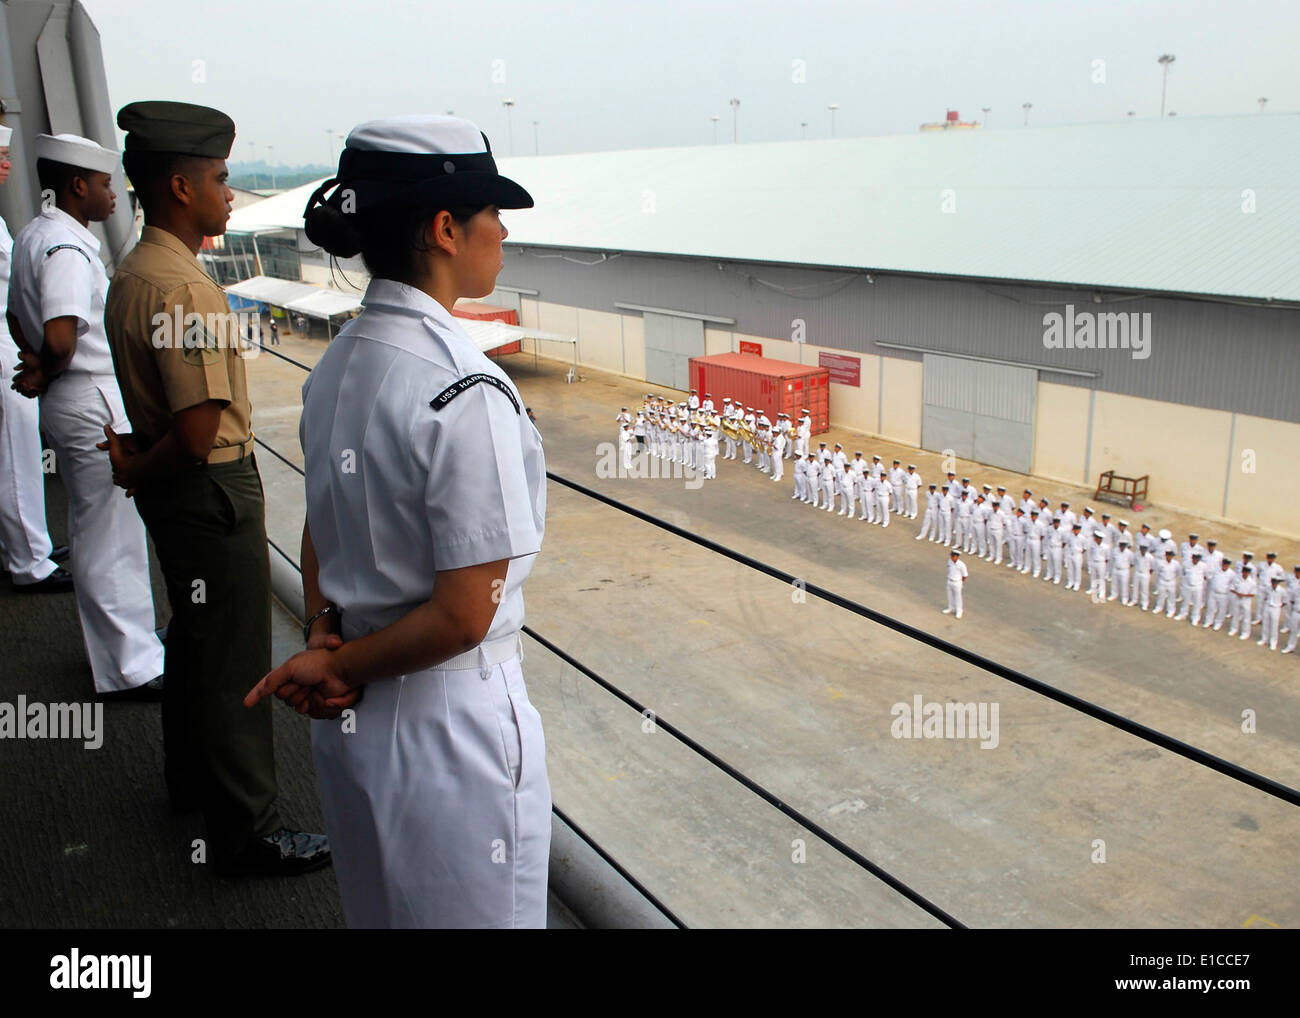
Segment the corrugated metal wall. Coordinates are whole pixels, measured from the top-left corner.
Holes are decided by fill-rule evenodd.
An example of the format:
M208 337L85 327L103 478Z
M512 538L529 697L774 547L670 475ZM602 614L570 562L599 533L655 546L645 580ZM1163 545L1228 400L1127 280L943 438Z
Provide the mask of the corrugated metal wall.
M500 282L538 290L538 300L608 311L619 301L735 318L738 332L774 338L790 338L795 320L804 321L808 343L917 361L922 356L876 346L877 341L999 358L1040 367L1042 380L1134 396L1300 422L1300 311L1168 298L1105 295L1102 303L1093 302L1094 291L884 275L869 284L865 273L624 255L588 267L558 258L538 258L518 248L509 248ZM1071 303L1077 312L1151 314L1150 357L1135 358L1130 350L1057 350L1044 347L1044 314L1063 311ZM1063 368L1098 372L1096 379L1056 373Z

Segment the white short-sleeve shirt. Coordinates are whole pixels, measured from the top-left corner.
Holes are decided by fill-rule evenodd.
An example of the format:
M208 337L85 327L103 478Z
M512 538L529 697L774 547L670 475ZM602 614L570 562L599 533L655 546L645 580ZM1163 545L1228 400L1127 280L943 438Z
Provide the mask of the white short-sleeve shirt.
M100 240L63 210L53 207L44 210L21 230L14 240L7 307L15 314L27 343L38 352L43 344L45 322L68 315L77 319L77 347L66 373L114 375L114 368L104 326L104 301L108 286L108 277L99 256Z
M954 561L950 558L948 562L947 575L948 583L960 585L968 575L968 570L966 564L959 559Z
M374 278L367 289L361 314L342 329L304 384L300 435L306 463L307 518L320 566L319 585L323 596L372 630L389 624L432 596L436 572L510 559L500 605L485 640L497 640L518 632L524 621L522 585L541 546L545 519L545 464L540 437L509 377L474 345L453 316L433 298L409 285Z

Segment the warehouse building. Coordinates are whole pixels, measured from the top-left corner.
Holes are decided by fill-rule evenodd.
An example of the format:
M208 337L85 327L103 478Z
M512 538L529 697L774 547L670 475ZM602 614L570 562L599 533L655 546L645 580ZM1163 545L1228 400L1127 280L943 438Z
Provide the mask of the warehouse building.
M1149 502L1300 536L1300 475L1293 456L1300 437L1300 188L1291 178L1300 152L1300 116L1226 117L581 154L501 160L502 170L530 188L538 207L503 215L511 234L497 292L486 300L517 309L523 326L577 338L577 362L670 388L686 388L689 357L730 351L829 367L831 424L1013 470L1092 487L1102 471L1149 478ZM297 250L300 278L320 282L338 278L300 232L309 186L235 213L230 230L278 234L280 246Z

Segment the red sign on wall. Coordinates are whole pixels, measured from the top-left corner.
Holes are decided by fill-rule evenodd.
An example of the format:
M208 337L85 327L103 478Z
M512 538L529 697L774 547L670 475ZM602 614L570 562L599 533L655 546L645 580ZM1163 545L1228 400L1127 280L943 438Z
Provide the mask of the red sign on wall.
M743 354L753 354L758 356L762 356L762 344L748 341L739 341L739 352Z
M861 359L855 356L847 356L819 351L818 358L818 366L829 369L829 376L831 382L860 388Z

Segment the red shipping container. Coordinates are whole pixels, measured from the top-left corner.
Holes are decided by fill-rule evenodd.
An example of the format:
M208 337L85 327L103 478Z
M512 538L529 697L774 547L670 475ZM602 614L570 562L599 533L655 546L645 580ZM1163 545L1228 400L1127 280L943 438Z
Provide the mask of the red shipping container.
M775 423L777 412L785 412L797 424L804 408L810 412L813 435L829 431L829 369L747 354L727 353L691 358L689 366L690 386L696 389L702 401L706 393L712 394L714 405L720 411L725 397L763 412Z
M461 300L453 308L453 315L464 318L482 321L498 321L517 326L519 324L517 312L512 309L471 301ZM521 352L521 342L517 340L485 352L490 356L497 356Z

